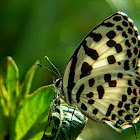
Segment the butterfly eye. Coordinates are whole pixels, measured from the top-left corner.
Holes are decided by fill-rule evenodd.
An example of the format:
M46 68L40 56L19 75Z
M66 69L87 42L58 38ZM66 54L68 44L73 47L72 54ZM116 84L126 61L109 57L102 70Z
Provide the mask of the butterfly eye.
M62 85L62 78L58 78L60 79L56 79L55 83L54 81L54 85L56 88L60 88Z

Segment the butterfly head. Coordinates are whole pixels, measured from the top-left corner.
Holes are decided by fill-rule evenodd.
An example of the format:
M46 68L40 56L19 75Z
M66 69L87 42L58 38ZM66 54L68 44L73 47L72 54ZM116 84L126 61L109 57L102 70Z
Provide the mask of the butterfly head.
M54 86L56 88L57 92L64 101L65 99L65 98L62 88L62 82L63 82L62 78L57 78L59 79L53 80Z
M54 81L54 86L58 89L62 87L62 78L59 78Z

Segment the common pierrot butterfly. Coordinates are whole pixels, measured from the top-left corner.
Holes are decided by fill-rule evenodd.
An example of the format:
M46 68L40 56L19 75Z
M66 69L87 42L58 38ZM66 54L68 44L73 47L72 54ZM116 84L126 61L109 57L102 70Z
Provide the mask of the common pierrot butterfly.
M140 118L140 79L139 75L140 55L140 41L137 28L134 26L133 22L124 12L118 12L111 16L106 19L92 30L82 41L70 59L66 67L63 78L57 79L54 83L55 87L60 91L60 95L65 101L69 105L76 105L81 112L90 119L94 121L105 123L107 124L116 130L119 131L133 126L133 124L138 122Z

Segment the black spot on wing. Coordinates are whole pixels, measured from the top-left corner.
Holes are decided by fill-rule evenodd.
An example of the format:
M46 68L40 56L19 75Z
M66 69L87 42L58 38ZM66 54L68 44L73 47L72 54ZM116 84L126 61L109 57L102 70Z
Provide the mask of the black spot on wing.
M123 21L122 24L124 27L127 27L128 25L127 21Z
M113 20L118 22L119 21L122 19L121 16L116 16L112 18L114 19Z
M114 40L110 40L105 44L109 47L112 47L116 45L116 42Z
M136 44L136 38L134 37L132 37L131 40L133 43L134 44Z
M111 30L112 31L109 31L106 35L109 39L113 39L116 35L115 31Z
M118 73L117 77L119 78L123 78L123 74L122 73Z
M87 108L85 104L83 102L81 105L81 110L82 108L85 112L87 109Z
M112 55L111 55L107 57L107 60L109 64L114 64L116 61L115 57Z
M117 107L122 108L123 104L123 102L121 101L119 101Z
M129 47L129 49L131 45L128 39L127 41L126 39L125 44L125 45Z
M131 103L134 104L135 104L137 99L138 98L134 97L131 99Z
M116 28L118 31L123 31L123 28L119 25L117 25Z
M108 82L109 83L109 87L116 87L116 80L113 80Z
M112 113L111 120L115 120L116 116L117 115L113 114Z
M128 28L128 32L131 36L133 33L133 32L132 28Z
M129 86L127 90L128 95L131 95L132 91L132 90Z
M102 23L102 26L111 27L115 26L114 25L114 24L110 22L105 22L107 23Z
M115 47L117 53L123 52L122 51L122 46L120 44L116 44Z
M121 65L121 62L118 62L118 65Z
M86 44L86 42L88 41L84 40L81 45L83 46L85 53L86 54L94 60L97 60L99 56L96 50L89 48Z
M136 89L133 89L133 93L136 97L137 96L137 92Z
M105 74L104 77L104 81L107 82L111 81L111 74Z
M87 62L83 62L81 69L81 73L85 72L87 70L91 70L92 68Z
M90 66L87 62L83 62L81 69L81 73L80 78L82 78L88 75L90 75L90 74L92 70L92 66Z
M133 51L136 56L138 53L138 48L136 46Z
M133 59L132 64L133 68L135 68L136 64L136 59Z
M122 35L123 37L127 38L128 36L126 32L124 31L123 30Z
M104 95L104 89L102 85L99 85L97 88L99 99L102 99Z
M120 119L118 119L114 126L114 127L118 128L122 127L120 126L125 122Z
M92 87L93 86L95 82L94 78L92 78L88 80L89 86L90 87Z
M132 22L129 22L130 27L134 28L132 27L134 26Z
M110 116L114 108L114 105L112 104L110 104L106 113L106 116Z
M91 100L88 100L88 102L90 105L94 104L94 100L93 99L89 99Z
M98 113L98 109L95 109L91 112L95 115Z
M119 110L118 113L119 116L122 116L125 111L123 110Z
M138 87L140 87L140 81L136 80L135 81L135 85Z
M134 33L136 37L138 37L138 33L135 29L134 32Z
M86 95L88 98L92 98L94 94L92 93L94 92L90 92Z
M129 60L126 60L124 63L124 68L125 70L129 70L130 68L129 64Z
M125 116L125 120L129 122L131 122L134 116L131 114L129 114Z
M129 49L127 49L127 53L126 51L128 58L129 58L133 57L132 56L131 50Z
M126 15L122 15L124 20L127 20L128 22L128 17Z
M128 103L124 105L124 107L126 110L126 111L130 110L130 104Z
M131 86L132 86L132 84L131 80L128 80L128 85Z
M102 35L99 33L90 32L92 33L89 35L95 42L99 42L102 38Z
M126 95L122 95L122 102L128 101L127 100L127 96Z

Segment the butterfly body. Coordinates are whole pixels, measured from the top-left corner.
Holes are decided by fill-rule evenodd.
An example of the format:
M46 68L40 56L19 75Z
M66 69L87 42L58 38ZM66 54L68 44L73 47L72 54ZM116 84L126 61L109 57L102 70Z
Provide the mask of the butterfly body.
M115 130L120 131L129 127L133 126L133 124L139 121L140 117L139 111L140 109L140 80L138 72L138 64L140 53L140 42L138 32L131 19L127 17L127 15L121 12L118 12L105 20L92 30L83 40L73 54L69 61L67 65L64 74L63 79L58 79L56 87L60 86L61 90L61 95L64 96L64 100L70 105L76 105L83 114L92 120L105 123L109 125L115 129Z

